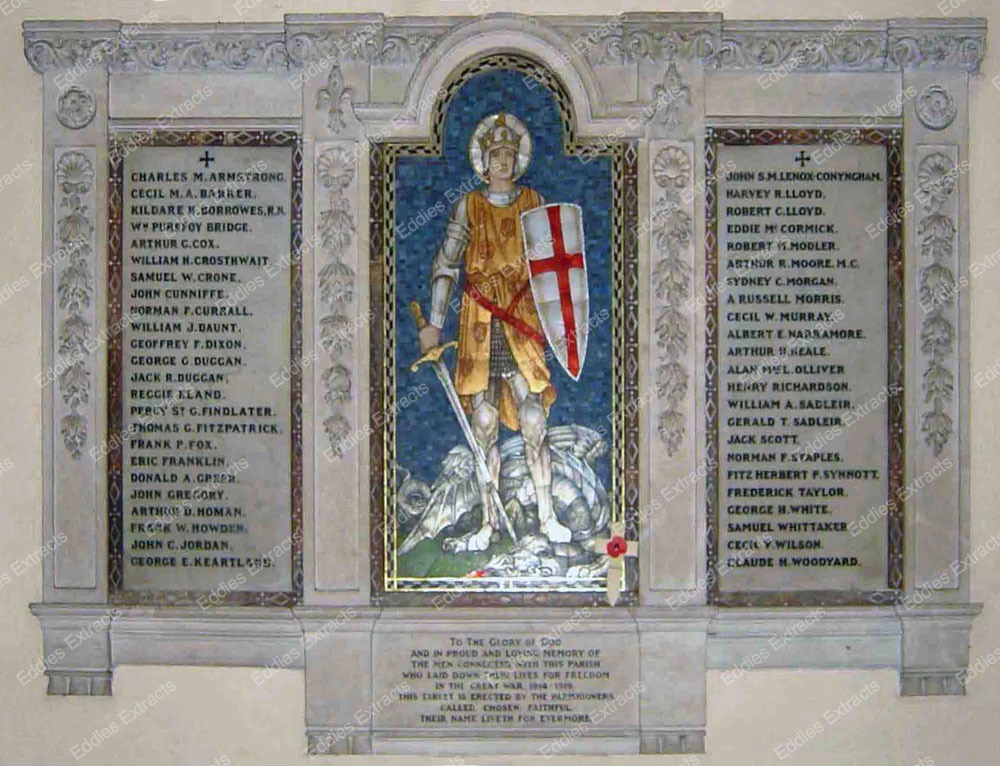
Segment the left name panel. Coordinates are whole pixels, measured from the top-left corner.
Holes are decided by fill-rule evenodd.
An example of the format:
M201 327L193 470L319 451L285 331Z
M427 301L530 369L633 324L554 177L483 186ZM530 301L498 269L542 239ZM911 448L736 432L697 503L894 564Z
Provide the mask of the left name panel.
M253 145L237 145L224 133L168 134L163 145L131 146L119 139L112 161L112 225L116 230L110 261L113 292L109 319L111 388L108 443L111 526L111 589L121 601L285 604L295 600L301 584L300 430L295 419L301 410L297 359L300 353L299 148L291 133L238 134Z

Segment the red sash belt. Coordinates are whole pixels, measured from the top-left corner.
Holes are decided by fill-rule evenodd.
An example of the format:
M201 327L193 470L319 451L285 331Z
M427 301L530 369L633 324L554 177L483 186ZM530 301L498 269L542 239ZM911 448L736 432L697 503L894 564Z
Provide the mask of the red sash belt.
M529 287L529 283L525 282L513 298L506 309L493 303L483 295L481 291L471 285L466 281L463 288L465 293L494 316L512 327L523 335L544 347L545 343L544 337L532 327L514 315L513 311L520 300Z

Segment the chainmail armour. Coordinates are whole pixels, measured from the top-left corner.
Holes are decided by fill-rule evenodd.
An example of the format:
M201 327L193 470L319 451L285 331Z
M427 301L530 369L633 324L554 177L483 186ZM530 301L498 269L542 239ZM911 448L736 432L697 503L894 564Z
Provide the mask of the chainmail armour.
M501 379L507 375L518 371L519 369L509 347L502 320L494 316L491 321L490 352L490 358L489 375L490 379Z

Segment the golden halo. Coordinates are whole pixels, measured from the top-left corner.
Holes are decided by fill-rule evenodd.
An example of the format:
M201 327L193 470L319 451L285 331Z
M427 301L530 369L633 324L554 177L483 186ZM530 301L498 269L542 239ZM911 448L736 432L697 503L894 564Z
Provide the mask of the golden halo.
M499 116L499 112L488 116L481 120L477 125L471 136L468 149L469 160L477 176L487 183L487 170L481 145L481 139L494 128ZM515 180L525 173L531 161L532 143L530 135L526 127L519 119L508 113L504 112L505 122L521 136L519 143L513 177Z

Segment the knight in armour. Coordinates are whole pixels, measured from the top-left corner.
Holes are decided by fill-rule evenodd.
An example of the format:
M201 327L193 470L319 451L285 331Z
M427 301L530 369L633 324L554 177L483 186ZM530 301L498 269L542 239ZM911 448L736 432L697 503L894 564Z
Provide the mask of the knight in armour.
M546 203L538 191L514 182L525 173L531 157L531 138L526 128L516 117L502 112L483 118L471 137L469 154L472 165L486 186L468 193L456 202L431 268L431 308L429 322L419 333L421 353L438 346L455 289L461 291L454 384L476 439L485 454L494 488L498 484L501 470L500 425L522 435L525 457L536 495L539 531L553 543L569 543L573 533L557 519L552 500L552 467L548 440L547 415L556 395L546 357L545 337L532 294L520 215ZM479 530L445 541L445 549L453 552L486 550L500 534L501 510L490 487L480 486L482 518Z

